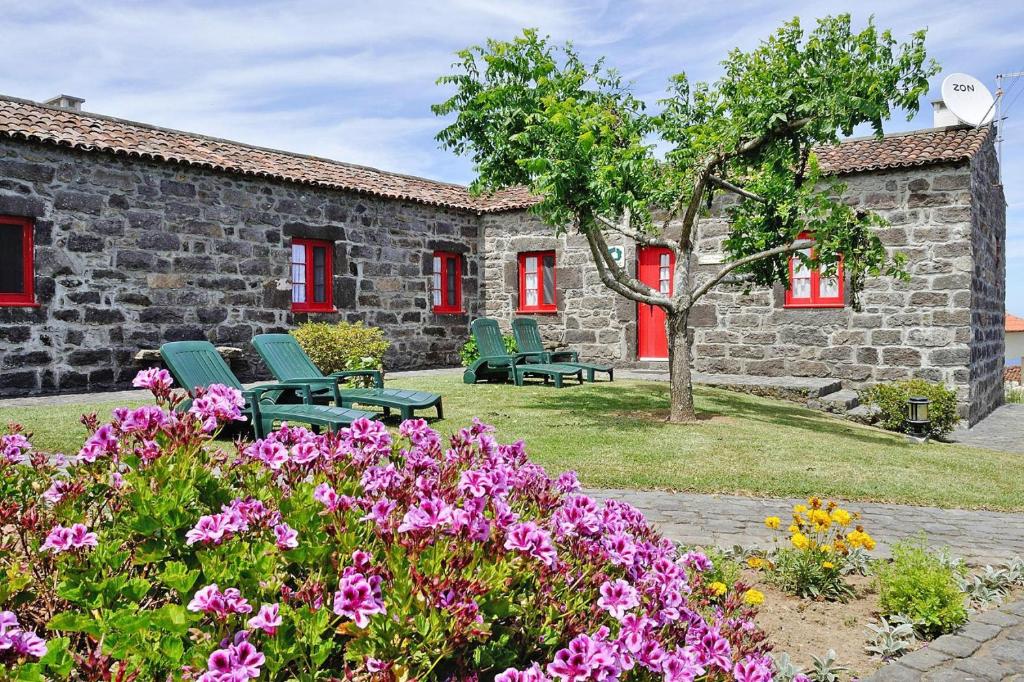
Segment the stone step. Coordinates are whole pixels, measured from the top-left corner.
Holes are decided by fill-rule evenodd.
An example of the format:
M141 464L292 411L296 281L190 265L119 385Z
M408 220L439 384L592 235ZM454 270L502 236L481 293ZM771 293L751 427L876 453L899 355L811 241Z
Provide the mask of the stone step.
M845 417L850 420L866 424L872 424L877 420L879 412L879 407L872 405L859 405L845 412Z
M804 377L781 377L707 374L696 372L692 375L694 383L720 388L744 392L765 397L789 400L804 403L842 390L841 380L824 378Z
M843 389L809 401L807 406L817 409L821 409L825 411L840 414L844 414L860 405L859 396L858 391L851 389Z

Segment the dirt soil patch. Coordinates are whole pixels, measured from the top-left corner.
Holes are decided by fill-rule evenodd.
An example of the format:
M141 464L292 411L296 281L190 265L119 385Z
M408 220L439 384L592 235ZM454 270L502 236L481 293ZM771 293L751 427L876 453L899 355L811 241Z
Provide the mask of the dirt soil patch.
M776 654L787 653L795 664L806 671L812 666L812 656L823 656L830 648L836 651L838 664L848 668L850 677L864 677L883 665L881 658L870 656L864 649L870 633L864 625L878 617L878 596L871 577L853 576L848 580L855 590L855 596L847 603L806 600L784 593L764 581L762 574L746 570L743 575L744 582L753 582L758 590L764 592L766 599L757 616L757 624L768 633Z

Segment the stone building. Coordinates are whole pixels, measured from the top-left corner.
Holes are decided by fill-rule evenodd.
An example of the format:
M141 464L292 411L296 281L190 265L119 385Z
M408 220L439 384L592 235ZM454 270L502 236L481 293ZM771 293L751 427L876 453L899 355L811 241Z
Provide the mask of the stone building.
M457 364L457 352L475 315L490 315L507 324L515 314L535 315L548 342L578 347L584 356L626 366L660 366L665 339L656 314L603 288L581 237L561 236L527 212L532 199L522 190L477 198L458 186L8 98L0 98L0 395L119 388L135 374L135 352L170 340L201 338L246 349L253 334L287 329L306 319L358 319L382 327L394 345L387 365L393 369ZM849 141L819 153L823 168L847 184L846 200L881 213L892 225L880 234L889 248L907 254L911 281L870 280L859 312L850 308L846 283L797 269L791 291L718 288L694 314L694 367L709 373L832 377L851 386L920 375L956 386L965 418L974 423L1000 402L1002 393L1005 208L989 129L938 128L883 138ZM613 244L626 268L657 286L666 255L622 241ZM727 225L719 218L700 223L698 272L716 267ZM237 369L244 379L264 375L251 352Z

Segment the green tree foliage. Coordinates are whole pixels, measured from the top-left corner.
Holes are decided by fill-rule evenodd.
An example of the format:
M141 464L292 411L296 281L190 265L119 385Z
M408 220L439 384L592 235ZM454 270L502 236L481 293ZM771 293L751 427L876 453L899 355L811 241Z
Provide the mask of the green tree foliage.
M810 267L834 268L841 255L855 297L866 275L904 275L901 257L890 258L872 228L884 223L877 215L850 207L839 199L844 187L821 176L813 151L815 145L832 144L865 123L881 136L883 122L899 108L914 114L937 66L926 57L923 30L901 44L872 22L855 32L849 15L821 18L809 32L794 18L751 51L730 51L719 81L691 83L684 72L673 76L658 112L650 113L621 77L600 60L588 65L571 45L557 46L530 29L512 41L493 41L461 51L453 72L438 82L455 90L447 100L434 106L435 113L453 118L437 137L442 146L473 158L477 173L473 190L483 192L524 185L540 198L532 210L559 232L576 231L586 236L603 283L621 296L665 308L670 345L674 421L693 419L686 332L688 310L708 291L723 280L765 285L788 280L788 258L797 251ZM617 265L608 253L608 234L623 235L641 244L666 247L676 252L673 295L660 294ZM723 192L736 196L729 210L732 228L725 242L727 261L709 277L692 277L690 256L700 224L716 195ZM814 234L814 257L802 253L811 241L798 238L804 230ZM654 150L667 149L662 159Z

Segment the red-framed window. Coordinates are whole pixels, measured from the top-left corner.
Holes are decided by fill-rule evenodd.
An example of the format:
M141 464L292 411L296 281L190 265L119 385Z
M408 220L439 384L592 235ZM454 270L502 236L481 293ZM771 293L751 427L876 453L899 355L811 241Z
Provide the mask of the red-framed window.
M292 310L296 312L333 312L333 243L329 241L296 238L292 240L291 262Z
M0 306L34 306L34 255L33 242L34 224L32 219L22 217L0 216Z
M518 254L519 288L519 312L556 312L556 296L555 251L541 251L539 252L526 252Z
M432 308L435 313L449 314L462 312L462 258L460 254L442 251L434 251L432 262Z
M794 308L833 308L844 307L844 276L842 259L836 264L834 272L827 272L824 265L812 270L804 263L798 255L794 254L789 261L789 275L790 283L785 295L785 307ZM813 247L802 251L807 258L813 258L814 254ZM801 233L797 239L813 239L813 235L809 233Z

